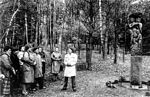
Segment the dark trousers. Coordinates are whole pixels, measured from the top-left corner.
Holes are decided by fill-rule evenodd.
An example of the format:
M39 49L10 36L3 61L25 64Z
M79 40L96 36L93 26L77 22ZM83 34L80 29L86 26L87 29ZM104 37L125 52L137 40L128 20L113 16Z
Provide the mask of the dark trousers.
M43 62L42 63L42 68L43 80L43 84L44 86L45 74L45 64L47 63Z
M75 89L76 87L75 76L72 76L71 78L72 88ZM64 83L64 87L62 87L66 89L68 85L68 77L65 77Z
M42 73L44 77L45 71L45 62L42 62Z
M38 77L40 78L36 78L36 83L40 84L39 85L39 89L43 89L43 77Z

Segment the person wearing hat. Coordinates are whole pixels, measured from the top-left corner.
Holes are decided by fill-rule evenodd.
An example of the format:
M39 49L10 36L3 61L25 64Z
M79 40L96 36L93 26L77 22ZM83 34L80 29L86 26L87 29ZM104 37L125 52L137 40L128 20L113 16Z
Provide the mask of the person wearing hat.
M68 78L71 78L72 86L73 91L75 92L76 90L75 75L76 77L76 69L77 57L78 59L77 53L76 55L73 48L68 48L68 51L64 58L64 62L65 66L64 75L65 79L64 80L64 85L62 89L63 90L67 90L68 80Z

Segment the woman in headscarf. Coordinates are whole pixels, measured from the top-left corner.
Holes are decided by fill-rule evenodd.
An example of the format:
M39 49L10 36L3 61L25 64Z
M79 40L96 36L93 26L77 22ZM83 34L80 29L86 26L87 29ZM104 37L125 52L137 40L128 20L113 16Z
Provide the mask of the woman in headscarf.
M59 53L59 48L57 47L55 47L55 51L51 54L52 64L52 74L54 75L55 79L55 80L59 79L58 75L60 71L61 60L62 58L60 51Z

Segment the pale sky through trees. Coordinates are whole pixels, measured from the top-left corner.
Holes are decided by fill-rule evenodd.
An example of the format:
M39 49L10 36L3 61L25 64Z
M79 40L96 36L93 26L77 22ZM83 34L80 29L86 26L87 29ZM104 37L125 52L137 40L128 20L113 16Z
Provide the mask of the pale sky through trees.
M130 4L135 4L139 3L143 1L150 1L150 0L136 0L134 1Z

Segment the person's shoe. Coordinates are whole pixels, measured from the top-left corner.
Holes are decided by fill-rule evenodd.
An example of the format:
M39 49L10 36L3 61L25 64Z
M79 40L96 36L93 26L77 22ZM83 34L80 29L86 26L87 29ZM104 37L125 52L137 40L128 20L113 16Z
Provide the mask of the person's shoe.
M67 90L67 88L62 88L61 91Z
M45 85L43 88L44 89L46 89Z

